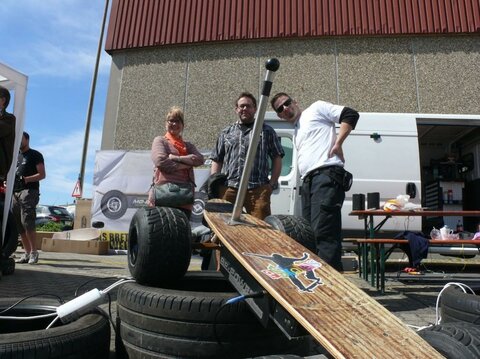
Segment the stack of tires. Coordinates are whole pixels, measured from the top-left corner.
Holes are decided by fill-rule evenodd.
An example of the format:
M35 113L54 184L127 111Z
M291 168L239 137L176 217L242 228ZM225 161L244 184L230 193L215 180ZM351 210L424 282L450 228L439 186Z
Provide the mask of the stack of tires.
M310 336L290 340L271 322L267 328L263 327L244 302L226 305L226 301L239 295L221 273L212 271L187 272L191 255L191 234L189 220L181 210L166 207L140 208L133 217L129 232L128 258L130 271L137 283L127 283L119 288L117 300L117 329L116 352L118 357L137 358L249 358L263 355L287 353L298 355L307 355L310 347Z
M480 358L480 287L476 287L472 288L476 294L462 292L464 291L456 286L450 286L441 293L440 304L441 324L432 326L417 332L438 351L448 359L455 359L459 358L466 359Z
M24 301L9 310L10 306L20 300L15 298L0 298L0 312L6 317L24 318L23 320L2 318L0 322L0 358L39 358L62 359L104 359L109 357L110 349L110 324L107 317L95 310L70 323L63 324L59 320L49 329L45 330L56 314L56 308L60 303L52 300L35 298L34 304L31 299ZM24 320L34 316L37 319Z

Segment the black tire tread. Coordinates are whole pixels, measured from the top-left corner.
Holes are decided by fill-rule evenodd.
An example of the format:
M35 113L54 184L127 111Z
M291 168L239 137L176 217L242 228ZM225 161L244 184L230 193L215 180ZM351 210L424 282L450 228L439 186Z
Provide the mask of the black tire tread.
M191 257L191 230L189 220L181 210L167 207L156 207L152 208L140 208L133 217L130 225L128 246L129 254L128 266L131 274L140 284L159 286L174 282L180 279L188 269Z
M480 295L474 295L469 292L465 293L458 287L449 287L443 291L440 301L440 305L441 323L462 322L473 323L480 326ZM472 289L477 293L480 293L479 289L477 288Z
M281 231L289 236L296 241L301 244L312 252L316 253L316 248L314 236L313 232L310 225L307 220L302 217L295 216L291 215L272 215L267 217L263 220L274 228Z
M432 326L424 329L417 333L433 347L448 359L456 359L460 358L465 359L476 358L480 358L480 326L469 323L455 322Z
M197 322L206 322L212 319L212 314L216 313L225 302L238 294L225 279L221 273L214 271L203 271L199 272L187 272L184 277L173 286L169 288L148 287L134 283L127 283L119 288L116 302L121 306L135 312L159 318ZM238 322L251 323L256 321L245 302L238 302L222 309L217 318L218 323L234 321ZM192 282L196 282L199 288L188 290L189 287L193 288Z
M9 333L5 327L8 323L0 323L2 330L0 337L0 358L4 359L17 358L29 358L78 359L82 358L103 359L108 357L110 349L110 325L108 319L97 313L89 313L70 323L53 327L48 330L43 329ZM16 307L16 313L29 313L33 310L41 314L51 313L55 307L50 305L52 301L39 300L33 304L21 304ZM0 300L0 308L5 308L19 299L9 298Z
M169 288L146 287L135 283L127 283L120 288L117 297L118 314L120 331L124 346L131 358L143 358L144 351L148 352L145 357L149 359L151 353L158 353L165 357L188 358L192 357L205 358L240 358L254 355L264 355L273 351L300 354L308 353L310 345L310 336L304 337L290 342L272 322L265 330L244 302L238 302L232 305L225 305L226 300L239 295L221 273L214 271L200 271L198 272L187 272L183 278Z

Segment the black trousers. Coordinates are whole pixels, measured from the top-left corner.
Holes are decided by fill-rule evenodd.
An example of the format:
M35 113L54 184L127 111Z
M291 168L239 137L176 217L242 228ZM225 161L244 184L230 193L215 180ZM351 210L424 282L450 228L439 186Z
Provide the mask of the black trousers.
M344 271L341 260L342 250L342 238L341 233L342 227L341 214L341 210L345 197L345 193L340 184L332 179L327 173L332 169L327 169L321 170L304 180L302 191L302 215L310 224L314 233L319 258L321 258L338 271Z

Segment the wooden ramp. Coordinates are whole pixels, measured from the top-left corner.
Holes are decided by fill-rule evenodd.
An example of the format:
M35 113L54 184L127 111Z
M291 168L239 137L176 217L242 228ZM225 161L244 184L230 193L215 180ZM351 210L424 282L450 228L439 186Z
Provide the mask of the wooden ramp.
M311 252L280 231L272 229L268 224L249 215L241 215L242 225L228 225L231 214L205 211L204 217L222 244L235 258L268 293L278 303L332 355L336 358L393 358L397 359L406 358L444 358L440 354L411 329L410 329L395 316Z

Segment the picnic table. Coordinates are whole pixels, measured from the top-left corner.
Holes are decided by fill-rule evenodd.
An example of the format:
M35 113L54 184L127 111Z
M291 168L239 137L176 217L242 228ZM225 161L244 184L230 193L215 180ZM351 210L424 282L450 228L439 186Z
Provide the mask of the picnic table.
M378 238L377 234L379 230L388 219L394 217L402 217L419 216L426 217L449 216L475 217L480 216L480 211L441 211L425 210L403 211L367 210L354 210L348 215L360 217L358 218L364 221L366 238L356 240L359 251L359 275L368 281L369 275L370 274L371 285L376 287L383 295L385 288L385 262L388 256L385 250L385 245L393 245L395 248L409 243L404 239ZM429 246L475 246L480 249L480 240L455 240L429 240ZM375 217L385 217L377 224L375 224Z

